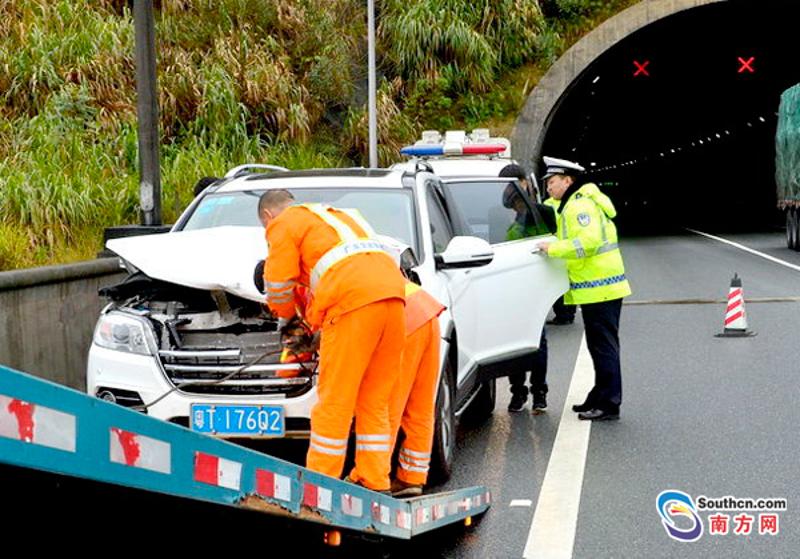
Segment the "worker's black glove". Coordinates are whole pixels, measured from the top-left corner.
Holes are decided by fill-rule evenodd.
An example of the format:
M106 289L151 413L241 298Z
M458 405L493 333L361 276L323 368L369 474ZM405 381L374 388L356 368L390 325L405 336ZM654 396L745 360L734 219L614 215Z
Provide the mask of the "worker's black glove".
M281 335L282 340L300 334L305 331L301 318L296 315L289 319L282 319L278 321L278 329Z
M296 354L311 353L316 353L319 349L321 337L321 331L313 334L306 330L305 332L290 339L285 342L285 346L291 351Z

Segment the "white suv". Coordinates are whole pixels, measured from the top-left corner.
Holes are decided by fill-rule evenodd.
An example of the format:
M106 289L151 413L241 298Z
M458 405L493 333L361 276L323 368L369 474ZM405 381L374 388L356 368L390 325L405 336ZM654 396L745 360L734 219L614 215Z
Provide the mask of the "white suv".
M252 366L245 366L261 354L281 349L275 320L261 303L264 298L253 285L253 266L266 255L266 241L256 213L259 196L268 189L289 189L299 202L322 202L338 207L358 208L378 233L396 238L413 247L418 263L414 269L422 285L449 308L442 316L442 371L437 403L433 474L446 479L452 465L456 420L466 411L476 419L488 417L494 407L494 376L514 372L533 351L550 306L568 287L564 266L532 253L532 244L527 240L492 245L474 235L475 223L468 224L458 203L425 163L410 163L394 170L334 169L248 174L238 173L206 189L191 204L168 234L110 240L107 247L119 255L130 275L120 284L100 291L111 300L99 318L89 355L86 387L90 394L131 407L145 407L147 414L203 432L226 437L308 437L310 411L316 400L314 366L300 365L289 376L275 354ZM486 207L486 220L494 208Z

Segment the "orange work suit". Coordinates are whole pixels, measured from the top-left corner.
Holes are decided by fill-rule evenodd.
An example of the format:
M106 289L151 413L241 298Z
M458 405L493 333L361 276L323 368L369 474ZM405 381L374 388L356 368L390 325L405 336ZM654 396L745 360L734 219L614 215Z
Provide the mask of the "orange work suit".
M430 464L435 418L435 404L439 378L440 332L438 317L445 307L415 283L407 282L406 287L406 337L400 374L396 382L390 402L390 418L393 448L400 426L406 435L399 452L398 479L409 484L424 485L427 479Z
M341 477L351 423L355 414L356 448L355 466L350 474L352 480L374 490L388 490L391 454L388 403L400 363L405 336L404 305L404 279L393 260L371 236L373 231L357 212L312 204L289 207L269 223L266 233L270 253L265 265L265 283L269 308L279 317L288 319L295 315L295 288L297 284L309 286L311 295L305 318L314 330L321 328L320 370L317 388L318 401L311 412L311 440L306 464L309 469L335 477Z

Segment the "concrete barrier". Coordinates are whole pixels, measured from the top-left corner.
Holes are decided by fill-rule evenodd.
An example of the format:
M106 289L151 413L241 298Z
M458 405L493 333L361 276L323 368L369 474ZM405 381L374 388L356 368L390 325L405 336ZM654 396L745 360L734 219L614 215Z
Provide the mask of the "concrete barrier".
M88 351L97 317L106 301L98 295L98 289L117 282L125 276L117 258L105 258L73 264L0 272L0 363L79 390L85 390L85 374Z

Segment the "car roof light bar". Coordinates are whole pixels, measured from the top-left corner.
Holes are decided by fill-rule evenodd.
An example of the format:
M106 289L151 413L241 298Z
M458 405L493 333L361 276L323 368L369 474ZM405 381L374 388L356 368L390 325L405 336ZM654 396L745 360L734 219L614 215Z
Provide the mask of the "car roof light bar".
M415 145L403 147L400 151L402 155L413 157L430 156L448 156L471 155L488 155L499 154L506 150L506 146L501 144L469 144L465 145L460 143L445 143L436 145Z

